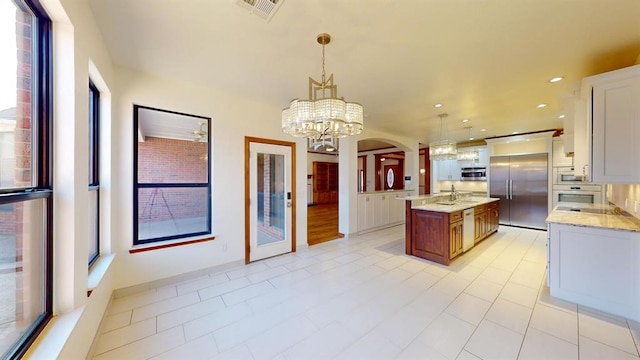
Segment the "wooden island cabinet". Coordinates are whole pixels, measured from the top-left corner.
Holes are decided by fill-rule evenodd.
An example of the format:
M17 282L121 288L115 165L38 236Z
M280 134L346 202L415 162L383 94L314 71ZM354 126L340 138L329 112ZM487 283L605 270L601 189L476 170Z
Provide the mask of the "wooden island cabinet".
M498 222L499 216L497 199L477 200L478 204L474 206L468 202L462 202L451 205L441 205L434 203L421 206L412 206L412 200L407 200L405 205L406 217L405 249L407 254L415 256L446 265L450 264L451 260L463 253L464 227L463 214L466 209L474 208L473 235L473 241L474 245L498 231Z

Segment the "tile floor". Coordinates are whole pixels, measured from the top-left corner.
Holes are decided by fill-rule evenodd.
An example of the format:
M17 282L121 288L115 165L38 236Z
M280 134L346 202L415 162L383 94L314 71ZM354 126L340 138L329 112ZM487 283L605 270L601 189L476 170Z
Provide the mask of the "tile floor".
M609 315L551 298L545 285L546 232L506 227L465 254L448 267L404 255L404 226L399 226L359 236L332 241L289 254L113 300L94 347L94 359L366 359L639 359L640 323Z

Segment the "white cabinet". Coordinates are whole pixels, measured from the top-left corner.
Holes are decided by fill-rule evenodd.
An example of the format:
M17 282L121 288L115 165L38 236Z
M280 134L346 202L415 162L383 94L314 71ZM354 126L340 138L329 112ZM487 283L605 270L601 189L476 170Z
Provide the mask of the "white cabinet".
M366 229L374 227L374 219L375 215L374 198L375 194L360 194L358 197L358 227L359 231L362 229Z
M473 147L458 148L459 151L474 150L478 151L478 159L474 161L466 160L457 160L458 164L458 168L471 167L488 167L489 159L488 151L487 150L487 146L471 146ZM454 180L460 180L459 178L457 179L451 179ZM458 177L460 176L458 173Z
M403 223L405 219L405 200L401 199L411 194L406 191L394 191L392 192L366 193L358 195L358 232L366 231L386 227L397 225Z
M549 284L551 296L635 320L640 322L640 233L636 232L594 228L551 223L549 227L548 260Z
M456 181L460 180L461 175L460 174L460 165L456 159L451 160L446 160L434 161L437 165L438 169L438 180L443 181Z
M382 194L377 194L374 198L374 214L375 212L374 221L374 225L378 226L389 223L389 216L390 194L384 193Z
M564 145L562 140L554 138L552 145L552 167L565 166L573 166L573 158L565 155Z
M597 183L620 183L627 184L640 183L640 64L583 79L583 97L586 96L588 101L587 114L588 136L590 155L586 163L587 169L590 174L589 181Z

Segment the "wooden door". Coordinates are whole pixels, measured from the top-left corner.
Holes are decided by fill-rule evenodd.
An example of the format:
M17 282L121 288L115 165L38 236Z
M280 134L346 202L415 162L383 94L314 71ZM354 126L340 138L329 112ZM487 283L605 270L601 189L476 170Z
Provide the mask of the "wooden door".
M384 190L389 190L391 189L396 190L400 190L404 188L404 182L403 173L400 165L384 165Z

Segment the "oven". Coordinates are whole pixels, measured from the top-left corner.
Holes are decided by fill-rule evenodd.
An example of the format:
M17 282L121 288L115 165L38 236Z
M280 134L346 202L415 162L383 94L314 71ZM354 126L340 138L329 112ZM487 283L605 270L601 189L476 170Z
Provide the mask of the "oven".
M554 208L561 202L581 203L588 204L601 204L604 202L603 185L591 184L587 185L584 184L580 185L554 185L552 193L553 197L553 206Z
M582 184L586 182L586 177L582 175L576 175L573 167L553 167L553 185L576 184Z
M462 167L461 170L461 181L486 181L486 167Z

